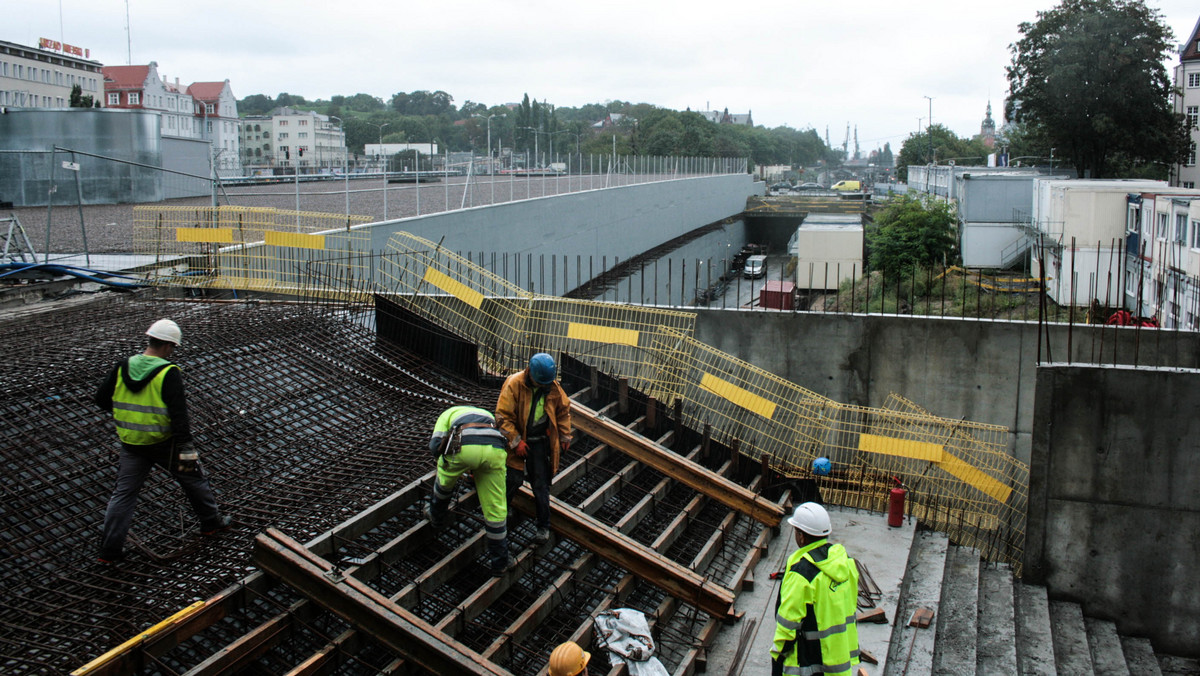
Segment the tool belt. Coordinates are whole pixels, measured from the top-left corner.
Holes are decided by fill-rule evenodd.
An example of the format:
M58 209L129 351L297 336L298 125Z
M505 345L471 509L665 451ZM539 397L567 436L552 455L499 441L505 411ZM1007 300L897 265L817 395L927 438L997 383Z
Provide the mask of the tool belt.
M462 436L463 430L472 429L496 429L495 423L486 422L479 422L475 423L465 423L461 425L454 426L447 435L444 442L440 448L438 455L443 455L450 456L458 454L462 448Z

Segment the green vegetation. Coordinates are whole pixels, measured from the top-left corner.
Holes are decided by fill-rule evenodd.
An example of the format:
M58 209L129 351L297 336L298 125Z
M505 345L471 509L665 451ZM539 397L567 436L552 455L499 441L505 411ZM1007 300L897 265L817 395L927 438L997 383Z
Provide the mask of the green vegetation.
M1019 320L1037 320L1039 295L1026 284L1014 283L1010 292L996 289L1005 286L1004 279L966 271L956 268L947 269L940 266L925 267L911 267L894 276L887 276L877 271L842 284L837 293L823 297L812 309L816 311L902 314L944 317L974 317ZM1050 321L1067 321L1069 315L1052 307L1048 311Z
M945 127L939 124L935 124L928 128L911 134L904 141L896 161L897 175L900 181L907 181L907 167L911 165L924 165L935 161L942 164L952 160L957 164L971 166L987 166L987 155L996 151L985 145L981 137L971 139L961 138Z
M1014 60L1006 70L1011 93L1005 104L1006 118L1030 127L1024 135L1040 140L1042 148L1052 147L1082 176L1101 178L1113 176L1154 175L1166 179L1166 165L1183 160L1189 142L1182 116L1172 110L1172 83L1163 63L1174 54L1172 36L1159 11L1148 8L1142 0L1064 0L1058 7L1037 14L1039 20L1020 24L1021 39L1011 47Z
M363 93L313 101L283 92L274 98L261 94L250 95L237 102L240 115L264 115L281 105L343 118L350 152L361 153L367 143L386 142L438 142L452 150L486 151L489 115L493 148L498 142L519 152L530 151L564 153L601 154L622 154L721 157L749 157L754 164L788 165L796 167L839 164L844 158L844 152L828 148L814 129L798 130L784 126L771 128L712 123L696 112L670 110L647 104L618 101L563 108L525 95L519 104L494 106L468 100L455 109L453 96L443 91L397 92L388 102ZM606 119L612 123L597 129L592 124ZM891 158L891 148L886 146L879 156Z
M946 262L953 252L955 244L954 229L956 222L954 207L946 202L929 197L920 197L910 194L893 198L875 217L875 226L867 231L867 241L870 269L880 271L893 281L903 273L915 267L928 267Z
M69 97L69 107L85 107L89 108L94 107L99 107L94 100L93 95L83 95L81 86L77 84L73 85Z

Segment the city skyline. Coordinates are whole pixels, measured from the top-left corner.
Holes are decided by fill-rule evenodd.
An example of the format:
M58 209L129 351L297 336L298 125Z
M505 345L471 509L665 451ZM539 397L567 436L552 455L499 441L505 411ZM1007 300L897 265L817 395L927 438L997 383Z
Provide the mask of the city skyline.
M496 106L530 97L571 108L614 99L675 109L751 111L757 125L811 128L840 146L849 126L864 153L890 142L894 152L908 135L927 125L929 115L962 137L976 135L990 101L997 124L1003 124L1004 68L1012 59L1007 46L1019 38L1017 25L1058 4L1047 0L1018 0L971 13L949 0L923 1L920 9L872 0L846 5L768 7L746 11L681 13L668 3L611 3L602 10L545 3L465 2L448 11L444 4L397 5L366 0L335 6L260 1L250 11L222 0L197 8L171 3L128 3L129 40L126 33L126 2L62 0L56 5L27 3L9 8L5 40L33 46L43 37L88 49L91 58L108 65L157 63L159 71L173 81L230 81L235 95L292 93L310 100L363 92L388 101L396 91L442 90L454 96L456 108L469 100ZM1146 4L1159 9L1178 42L1187 38L1200 16L1193 1L1165 0Z

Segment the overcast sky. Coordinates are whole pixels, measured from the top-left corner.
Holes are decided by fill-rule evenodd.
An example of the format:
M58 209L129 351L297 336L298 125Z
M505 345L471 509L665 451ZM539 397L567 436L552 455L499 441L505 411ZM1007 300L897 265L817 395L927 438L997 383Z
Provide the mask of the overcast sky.
M44 0L6 3L1 39L35 47L40 36L90 49L92 58L114 66L134 63L157 62L160 74L184 83L230 79L234 95L293 93L312 99L363 92L388 100L394 92L441 89L453 95L456 107L468 100L494 105L518 101L525 95L563 107L613 100L644 102L672 109L751 111L756 125L813 128L839 146L849 124L864 152L891 142L894 149L928 117L932 97L932 119L962 136L976 135L990 99L997 122L1001 124L1010 44L1019 37L1017 25L1058 4L1051 0L978 0L729 2L603 1L592 2L391 0L202 2L163 0ZM1162 12L1178 43L1186 39L1200 18L1200 4L1193 0L1147 0ZM130 40L126 39L126 6L129 10Z

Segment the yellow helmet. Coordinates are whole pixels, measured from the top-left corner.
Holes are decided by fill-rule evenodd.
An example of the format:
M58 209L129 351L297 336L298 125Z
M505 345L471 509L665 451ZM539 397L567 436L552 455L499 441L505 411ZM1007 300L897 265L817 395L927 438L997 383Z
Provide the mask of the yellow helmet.
M584 673L590 658L590 654L582 649L579 645L572 641L569 641L561 644L550 654L548 676L576 676Z

